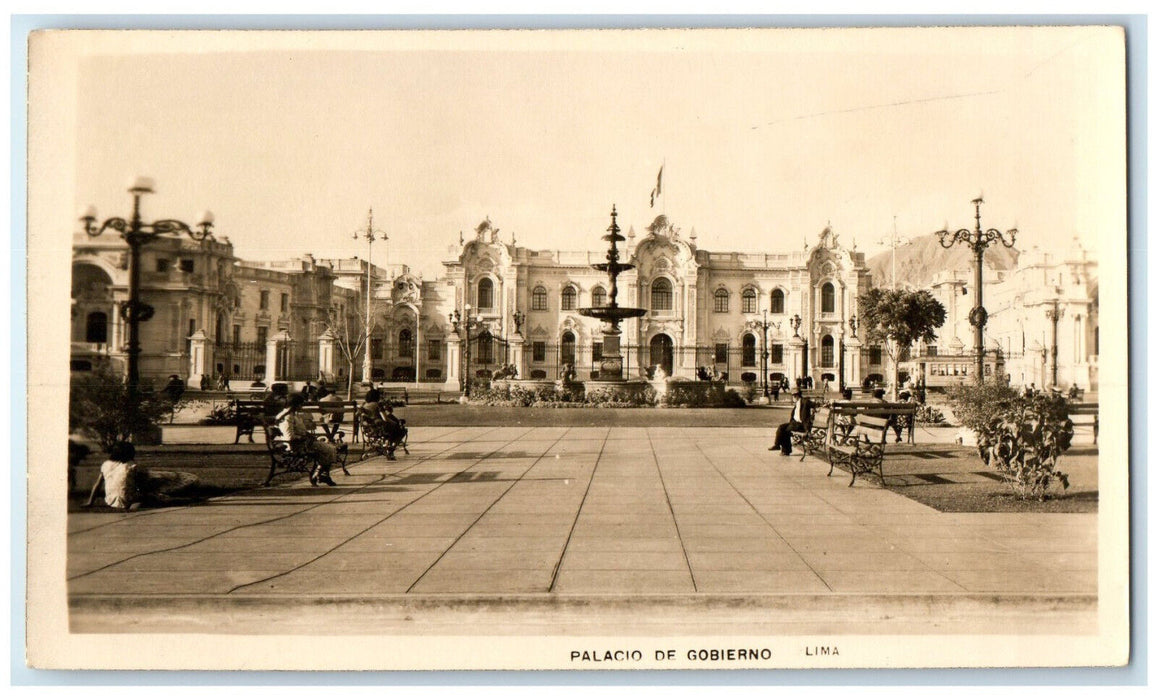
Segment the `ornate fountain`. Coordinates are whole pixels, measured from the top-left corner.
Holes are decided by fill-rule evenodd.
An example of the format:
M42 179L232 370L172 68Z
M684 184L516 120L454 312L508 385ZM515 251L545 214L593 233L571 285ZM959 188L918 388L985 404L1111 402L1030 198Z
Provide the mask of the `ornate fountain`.
M593 268L607 273L609 282L608 302L606 306L582 308L577 310L579 314L603 321L603 344L598 379L585 382L588 392L595 388L612 389L621 394L634 388L627 385L640 384L640 390L645 383L625 380L620 341L621 331L619 324L624 319L641 317L647 313L645 309L619 306L617 302L618 287L617 278L620 273L634 268L633 264L620 262L617 244L626 240L621 234L616 221L617 213L614 204L611 213L611 223L603 240L610 242L606 258L607 262L594 264Z

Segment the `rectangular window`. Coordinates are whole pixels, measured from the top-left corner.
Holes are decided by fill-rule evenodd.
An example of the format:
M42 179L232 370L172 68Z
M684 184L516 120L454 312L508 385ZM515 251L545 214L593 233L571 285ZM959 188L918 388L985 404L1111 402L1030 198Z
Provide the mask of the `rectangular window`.
M383 348L382 339L378 338L371 338L371 356L376 359L382 359L383 355Z
M259 305L260 310L269 310L270 292L267 290L261 290L260 292Z
M193 273L195 268L194 267L194 260L192 259L184 258L179 261L179 268L182 272L189 273Z
M234 346L240 345L241 339L241 325L232 325L232 342Z
M165 273L169 272L172 268L172 260L165 258L156 258L156 272L161 273Z
M289 294L283 292L280 296L280 311L284 313L289 311Z
M717 343L715 346L714 356L715 354L715 363L720 364L727 364L728 348L728 343Z
M600 342L596 342L592 344L592 359L593 363L599 362L602 360L603 344Z
M267 342L268 328L263 326L257 328L257 340L258 344L264 346Z
M728 313L728 303L729 299L727 293L717 292L714 296L714 313Z
M433 361L441 361L441 341L435 339L431 340L428 340L428 360Z
M878 346L869 347L869 365L880 365L882 362L882 349Z
M931 357L936 357L938 354L938 346L927 346L926 351L926 356Z
M541 341L535 341L532 345L532 358L533 362L540 363L545 361L546 355L546 343Z
M782 344L772 344L770 351L770 361L774 364L783 364L784 360L784 349Z
M532 294L532 310L537 311L543 311L547 310L547 294L545 289L541 287L537 287Z

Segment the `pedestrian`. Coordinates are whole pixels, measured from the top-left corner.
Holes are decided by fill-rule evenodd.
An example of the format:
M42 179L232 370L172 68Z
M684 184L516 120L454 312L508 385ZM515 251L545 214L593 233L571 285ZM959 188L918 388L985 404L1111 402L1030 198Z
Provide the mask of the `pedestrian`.
M801 390L797 388L792 393L794 404L788 422L780 424L775 433L773 446L767 449L771 451L779 449L783 456L790 456L792 452L791 441L791 433L807 431L811 427L812 411L811 400L804 396Z
M312 456L317 464L308 476L312 486L320 483L335 486L330 474L331 467L337 459L337 449L333 444L318 440L315 435L315 424L311 415L300 410L306 401L300 393L290 397L288 405L277 417L278 427L281 434L277 440L284 443L292 450L301 450Z
M109 450L109 459L102 464L86 505L91 507L99 487L103 486L105 503L112 508L134 511L144 505L170 505L199 482L194 475L182 472L148 470L135 463L135 447L129 442L118 442Z
M772 382L771 389L773 397L773 400L778 402L781 389L780 381L776 380Z

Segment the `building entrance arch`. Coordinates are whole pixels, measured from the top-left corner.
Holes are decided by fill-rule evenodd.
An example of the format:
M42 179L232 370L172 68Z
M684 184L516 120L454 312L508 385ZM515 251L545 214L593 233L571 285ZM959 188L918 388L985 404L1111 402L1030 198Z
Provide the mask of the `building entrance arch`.
M673 368L673 342L669 335L661 333L652 337L649 346L649 366L662 368L663 372L668 376L672 376Z

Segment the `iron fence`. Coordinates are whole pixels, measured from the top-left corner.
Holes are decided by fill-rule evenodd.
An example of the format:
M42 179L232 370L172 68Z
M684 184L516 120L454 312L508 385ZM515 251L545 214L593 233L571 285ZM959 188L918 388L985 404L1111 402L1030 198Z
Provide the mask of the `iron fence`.
M228 376L232 379L247 381L252 381L266 375L266 349L265 344L253 342L230 344L218 344L214 346L213 363L214 377Z

